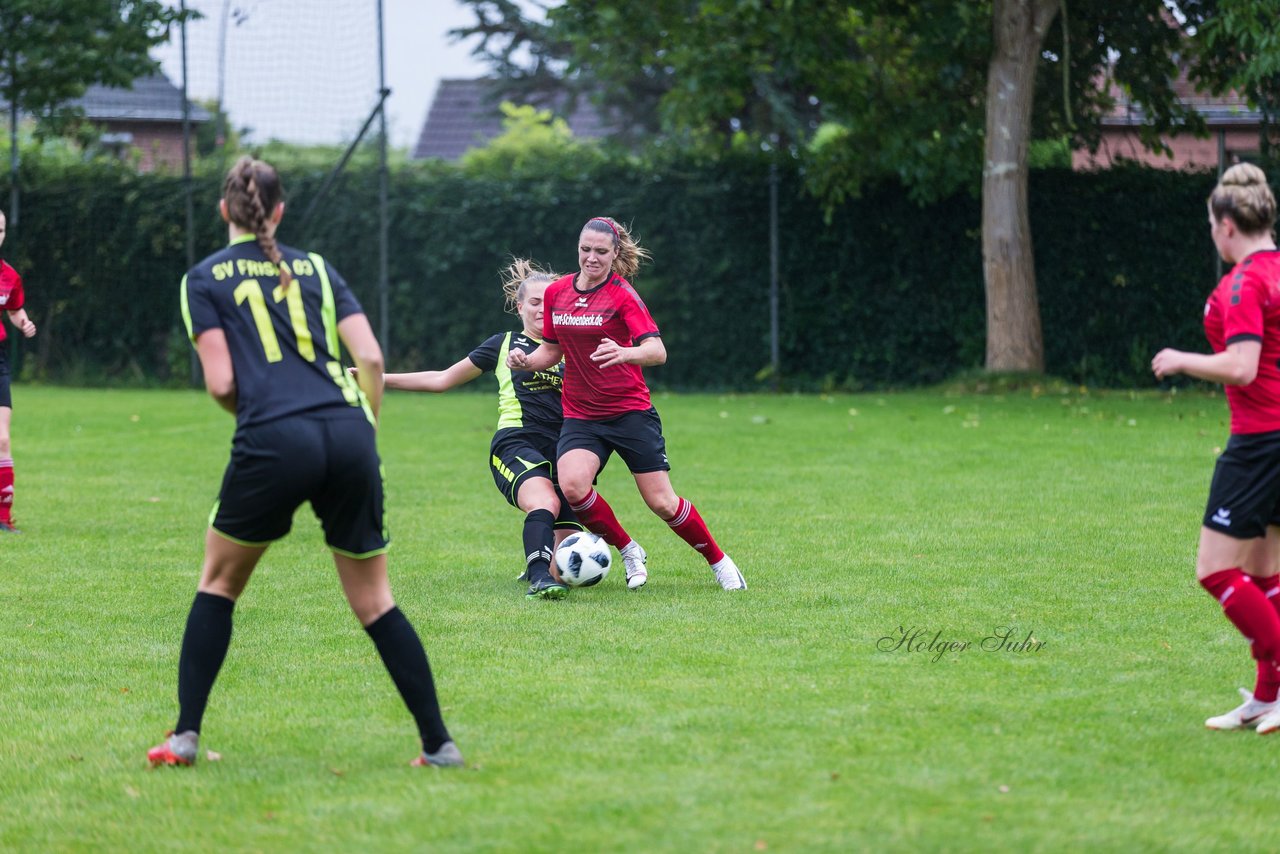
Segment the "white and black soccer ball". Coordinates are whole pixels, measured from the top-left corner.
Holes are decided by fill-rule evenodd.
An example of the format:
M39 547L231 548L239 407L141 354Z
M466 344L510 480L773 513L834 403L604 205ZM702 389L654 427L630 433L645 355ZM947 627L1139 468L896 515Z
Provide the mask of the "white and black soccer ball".
M562 583L572 587L585 587L597 584L607 576L611 565L611 553L608 544L599 536L589 532L575 532L566 538L557 549L555 555L556 564Z

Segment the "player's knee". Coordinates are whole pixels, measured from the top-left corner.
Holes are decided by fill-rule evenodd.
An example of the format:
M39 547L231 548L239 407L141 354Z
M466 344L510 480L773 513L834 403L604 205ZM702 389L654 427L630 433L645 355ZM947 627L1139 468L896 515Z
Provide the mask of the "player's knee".
M548 489L544 492L537 492L530 490L521 490L517 500L517 505L525 514L541 510L549 511L554 517L560 510L560 501L554 490Z
M382 595L348 596L348 601L353 613L362 625L366 628L395 607L395 601L388 590Z
M672 494L659 496L645 496L646 503L652 511L665 522L670 522L677 514L679 507L679 497Z
M560 487L570 505L575 505L579 504L589 496L591 492L592 486L589 480L585 480L580 482L572 480L561 480Z

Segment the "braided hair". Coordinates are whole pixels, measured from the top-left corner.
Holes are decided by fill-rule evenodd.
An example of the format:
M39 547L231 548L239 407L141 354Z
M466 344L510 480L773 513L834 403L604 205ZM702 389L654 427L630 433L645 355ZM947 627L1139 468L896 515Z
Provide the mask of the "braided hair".
M281 288L287 288L292 280L292 276L273 235L268 227L270 212L283 201L283 190L277 171L267 163L244 156L231 167L224 182L223 197L227 204L228 216L234 224L255 234L258 244L268 259L279 268Z

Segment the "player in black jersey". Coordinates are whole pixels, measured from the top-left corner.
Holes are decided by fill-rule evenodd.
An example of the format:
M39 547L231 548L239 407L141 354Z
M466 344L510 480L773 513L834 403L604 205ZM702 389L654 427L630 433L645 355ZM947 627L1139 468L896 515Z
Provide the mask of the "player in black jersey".
M510 504L524 511L523 539L526 567L524 575L530 583L527 595L534 598L561 599L569 592L552 571L554 547L573 530L584 530L559 491L554 478L553 462L563 420L561 401L563 362L540 372L508 369L507 356L512 349L531 353L541 342L543 292L559 275L542 271L530 261L517 258L504 272L503 288L508 309L522 318L522 331L493 334L464 358L445 370L385 374L386 388L441 393L464 384L492 370L498 381L499 422L490 446L490 467L496 486Z
M147 753L152 765L191 765L196 759L200 728L208 697L230 643L233 608L268 545L288 534L295 509L308 500L321 523L351 609L368 632L419 728L422 746L414 765L458 766L464 763L443 722L428 660L416 632L393 601L387 575L382 469L375 443L376 418L382 395L383 355L364 313L343 279L320 256L277 244L274 235L284 210L280 180L270 165L244 157L228 172L219 209L229 226L230 245L193 266L181 283L181 306L186 327L199 356L210 396L237 417L231 457L210 519L202 572L183 638L178 672L179 717L172 736ZM360 369L361 382L352 381L339 362L340 341Z

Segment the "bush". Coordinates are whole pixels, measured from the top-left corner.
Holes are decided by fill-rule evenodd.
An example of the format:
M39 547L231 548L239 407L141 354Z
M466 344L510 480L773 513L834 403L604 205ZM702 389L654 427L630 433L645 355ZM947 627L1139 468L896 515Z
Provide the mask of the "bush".
M465 169L439 163L395 162L391 170L386 348L391 369L443 367L462 357L487 335L517 323L503 312L498 272L514 254L566 272L575 270L577 230L591 216L606 215L628 222L655 259L634 281L662 329L670 360L648 373L655 387L749 391L770 383L768 161L743 151L714 160L672 152L647 161L592 150L548 160L548 174L525 160L514 173L479 159ZM982 365L986 341L979 202L964 194L921 208L894 185L871 186L824 217L794 166L784 164L780 177L780 385L790 389L863 389L930 384ZM24 375L59 381L186 384L191 372L181 353L177 284L186 267L185 186L179 178L138 175L111 163L41 163L24 163L22 220L3 250L28 283L29 309L42 331L26 348ZM1115 386L1150 386L1149 358L1161 346L1204 349L1199 310L1214 281L1213 247L1204 236L1204 202L1214 177L1129 167L1089 174L1059 169L1033 172L1030 199L1048 372L1074 382ZM356 156L309 221L304 215L329 174L324 159L273 151L290 195L280 239L322 253L348 279L379 330L377 158ZM196 215L192 238L197 258L223 245L227 233L216 212L221 176L203 167L192 184Z

